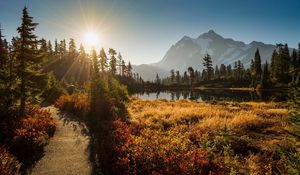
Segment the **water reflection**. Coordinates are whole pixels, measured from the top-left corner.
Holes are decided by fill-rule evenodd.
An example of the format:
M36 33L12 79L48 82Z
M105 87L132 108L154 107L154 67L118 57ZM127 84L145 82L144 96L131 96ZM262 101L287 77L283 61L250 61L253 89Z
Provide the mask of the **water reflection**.
M151 99L149 100L157 99L178 100L182 99L186 99L198 101L214 101L212 100L221 101L235 101L239 102L246 101L286 101L288 98L288 91L252 91L225 90L218 90L215 89L211 90L199 90L187 91L189 90L183 91L155 91L157 92L149 91L145 91L137 93L134 94L134 96L144 99Z

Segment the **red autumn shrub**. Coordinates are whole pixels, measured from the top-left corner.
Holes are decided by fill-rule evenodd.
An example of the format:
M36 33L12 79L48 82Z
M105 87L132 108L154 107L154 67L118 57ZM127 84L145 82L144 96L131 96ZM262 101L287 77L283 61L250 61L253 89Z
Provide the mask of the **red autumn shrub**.
M16 122L16 127L13 133L12 148L12 152L21 160L34 156L35 153L40 151L45 144L46 144L48 139L54 134L56 127L56 123L52 117L50 111L41 109L39 106L28 106L26 109L26 114L23 118Z
M0 174L3 175L14 175L19 174L19 170L21 165L20 164L17 159L13 155L9 153L8 149L7 149L3 146L1 146L0 149Z
M78 93L70 95L64 95L62 96L55 102L54 106L62 110L65 110L74 114L79 117L82 117L82 119L86 119L85 118L88 114L90 110L90 106L88 98L88 95L83 93Z
M116 120L114 123L115 129L113 133L113 137L115 144L114 146L116 154L115 174L204 174L223 174L223 166L206 159L205 152L194 145L191 142L186 136L179 132L173 131L152 130L148 128L140 129L137 131L130 125L120 120Z

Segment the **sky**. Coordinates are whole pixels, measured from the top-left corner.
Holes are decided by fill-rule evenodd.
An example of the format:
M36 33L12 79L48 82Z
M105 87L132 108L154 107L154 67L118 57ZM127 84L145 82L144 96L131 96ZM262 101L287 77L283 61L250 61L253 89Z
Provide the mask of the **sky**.
M29 13L39 25L36 30L36 35L40 38L45 38L50 41L73 38L79 43L84 43L86 34L90 31L96 32L98 40L96 48L113 48L120 52L126 61L130 60L132 64L144 64L156 62L162 59L167 50L184 36L189 36L195 38L211 29L226 38L230 38L247 43L254 41L261 41L269 44L284 43L288 43L290 47L297 47L300 40L300 0L0 0L0 23L2 27L2 33L10 40L12 36L17 36L16 28L20 26L22 9L25 5L29 8Z

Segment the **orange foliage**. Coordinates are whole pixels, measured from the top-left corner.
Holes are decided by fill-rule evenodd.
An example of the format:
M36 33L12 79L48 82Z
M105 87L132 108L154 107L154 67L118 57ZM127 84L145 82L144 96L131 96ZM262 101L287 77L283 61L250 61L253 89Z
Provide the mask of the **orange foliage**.
M16 122L16 127L13 133L12 148L12 152L21 160L25 158L29 155L34 153L38 151L46 144L48 139L54 134L56 127L56 123L52 117L50 111L41 109L39 106L28 106L26 109L26 114L23 118Z
M114 123L115 129L113 133L113 138L115 142L115 151L118 158L115 170L115 174L210 174L222 174L223 170L223 166L206 159L204 151L195 147L188 139L178 132L174 132L170 131L167 135L159 131L151 130L146 128L144 129L137 129L127 123L117 119Z
M62 110L65 110L70 112L78 116L79 117L83 117L83 119L87 116L90 110L90 106L87 94L81 93L75 93L77 94L69 95L64 95L59 98L54 105L56 107Z

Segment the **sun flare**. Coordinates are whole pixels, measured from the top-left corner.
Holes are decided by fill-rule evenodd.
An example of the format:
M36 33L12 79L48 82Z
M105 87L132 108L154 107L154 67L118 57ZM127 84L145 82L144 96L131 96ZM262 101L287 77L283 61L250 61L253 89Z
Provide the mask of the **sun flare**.
M97 37L99 37L97 33L93 31L87 31L89 32L85 33L84 39L86 44L93 46L96 46L94 45L98 44L99 38Z

